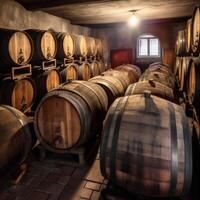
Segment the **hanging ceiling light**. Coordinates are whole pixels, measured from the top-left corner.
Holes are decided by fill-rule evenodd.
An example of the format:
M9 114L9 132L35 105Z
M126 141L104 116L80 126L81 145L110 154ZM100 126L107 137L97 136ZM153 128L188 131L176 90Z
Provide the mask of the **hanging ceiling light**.
M136 15L136 10L132 11L129 11L133 14L132 15L129 19L129 24L132 26L137 26L139 24L139 20L137 16Z

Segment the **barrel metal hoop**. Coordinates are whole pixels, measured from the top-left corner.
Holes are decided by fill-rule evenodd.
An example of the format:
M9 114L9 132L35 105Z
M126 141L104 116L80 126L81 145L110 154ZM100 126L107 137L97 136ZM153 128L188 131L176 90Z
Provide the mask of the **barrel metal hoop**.
M120 101L120 99L119 99L115 101L118 101L113 112L111 112L112 106L111 106L109 111L108 112L106 122L104 126L103 132L103 136L100 149L100 158L101 156L100 162L100 166L101 172L104 177L108 178L106 174L106 156L109 154L106 152L108 141L109 141L110 131L110 130L114 130L111 128L113 128L113 124L112 122L115 115L114 112L116 109Z
M27 139L27 137L29 137L29 141L33 142L32 141L32 139L29 134L26 133L30 131L28 126L27 125L29 124L26 124L22 121L20 116L12 110L9 106L5 105L2 105L0 106L10 111L10 113L12 113L20 124L21 124L23 128L19 130L22 131L24 135L26 138ZM24 156L21 161L20 164L24 162L28 155L31 149L27 147L31 147L28 145L23 145L25 146L24 151ZM28 142L27 140L26 139L26 144Z
M121 99L120 100L122 105L119 109L119 111L115 111L116 119L115 123L113 139L112 142L111 151L110 158L111 156L110 163L110 167L111 171L110 173L111 181L114 183L116 183L116 167L117 151L118 144L119 132L121 124L122 116L125 109L125 107L129 97L127 96Z
M175 195L176 193L177 182L178 174L178 147L177 134L176 119L174 106L175 105L170 102L167 104L169 105L170 119L171 138L171 179L168 193L171 197Z
M185 167L184 178L183 195L187 194L189 192L192 180L192 144L191 137L189 133L188 122L186 117L184 116L182 117L183 131L183 135L185 151Z

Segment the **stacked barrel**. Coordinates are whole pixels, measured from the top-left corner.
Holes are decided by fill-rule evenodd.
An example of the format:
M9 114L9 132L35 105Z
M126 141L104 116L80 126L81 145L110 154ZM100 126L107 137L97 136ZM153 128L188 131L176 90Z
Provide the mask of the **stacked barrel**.
M138 67L130 65L123 65L114 70L110 70L98 76L94 77L88 81L80 80L70 80L46 94L38 106L35 115L34 122L34 126L37 137L45 149L55 153L67 153L71 149L75 149L78 147L83 147L89 143L93 144L97 136L101 134L104 119L108 108L117 97L123 96L127 88L130 84L136 82L142 73Z
M200 15L200 7L196 7L194 10L192 18L187 21L187 24L185 30L179 31L178 34L176 44L176 62L174 68L174 73L177 78L179 84L179 88L182 93L186 96L191 104L193 104L196 109L198 116L200 116L200 108L199 97L200 86L199 82L200 78L200 74L199 70L200 66Z
M86 36L80 35L72 35L64 33L56 33L56 36L57 42L59 46L56 57L59 62L60 63L59 68L62 79L62 83L68 80L83 80L87 81L90 78L98 75L104 71L105 71L105 66L103 60L103 53L102 44L101 40Z
M122 188L134 194L150 197L179 197L188 193L190 189L192 177L192 151L191 138L188 120L182 107L175 103L174 93L175 81L171 67L162 63L154 63L143 73L138 82L130 85L126 91L125 97L117 98L111 106L104 122L104 126L102 136L100 158L101 173L105 177L113 184Z

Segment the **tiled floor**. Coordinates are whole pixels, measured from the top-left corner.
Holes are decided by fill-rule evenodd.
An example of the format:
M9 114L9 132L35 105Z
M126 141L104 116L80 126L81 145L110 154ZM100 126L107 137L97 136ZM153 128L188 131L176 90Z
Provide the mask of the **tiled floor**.
M100 172L99 157L98 152L94 159L91 163L84 167L73 167L63 163L58 162L54 162L47 160L40 162L36 157L32 155L29 162L29 166L27 174L24 176L19 185L15 186L11 186L10 184L6 184L5 188L0 190L0 200L78 200L82 199L91 200L102 200L106 199L111 200L141 200L144 198L138 198L131 196L118 188L114 188L110 187L107 181L102 176Z

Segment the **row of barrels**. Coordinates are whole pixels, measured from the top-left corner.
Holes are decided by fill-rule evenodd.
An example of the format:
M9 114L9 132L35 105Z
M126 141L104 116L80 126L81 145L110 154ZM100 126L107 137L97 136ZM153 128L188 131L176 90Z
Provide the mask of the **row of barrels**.
M123 188L131 193L149 197L179 197L188 193L190 189L192 177L192 149L190 132L188 120L182 107L174 102L174 92L175 82L172 70L169 66L161 63L155 63L146 70L140 78L139 82L133 84L128 87L125 97L121 97L115 100L108 112L104 124L100 153L100 162L101 172L103 176L110 180L113 184Z
M200 66L200 58L198 57L176 57L176 60L174 73L177 78L179 83L179 87L181 92L184 92L196 109L198 116L200 116L200 105L199 101L200 89L200 81L199 83L200 77L200 70L199 72Z
M34 135L36 135L42 145L48 150L59 153L64 153L71 149L84 145L89 141L95 139L96 135L101 133L104 119L109 106L115 98L123 95L128 85L138 80L141 73L139 68L130 65L128 66L120 66L115 70L110 70L102 75L88 80L89 81L77 80L72 80L65 83L47 93L40 102L37 108L34 119ZM12 107L2 105L0 108L0 129L3 131L0 137L1 139L0 152L0 176L4 175L11 168L16 167L26 159L34 144L34 138L31 131L28 119L24 114Z
M92 63L84 62L80 65L73 63L67 64L66 68L61 70L59 69L53 69L44 71L39 67L34 69L31 77L26 77L16 80L12 80L10 76L6 74L1 75L0 80L0 104L10 105L23 112L31 111L30 110L32 106L35 108L43 96L50 91L68 80L87 80L91 78L100 74L106 70L104 63L101 61L93 61Z
M179 56L191 56L189 55L198 56L200 53L200 7L196 7L193 13L193 14L192 18L187 21L186 27L185 29L178 32L175 49L176 49L176 55Z
M10 67L24 65L28 63L32 63L38 61L42 61L51 60L54 58L61 60L64 58L75 56L80 57L78 56L84 57L91 56L102 55L102 43L100 39L96 39L91 37L87 37L80 35L73 35L65 33L59 33L50 31L40 30L27 30L23 31L15 30L0 29L0 36L2 40L0 47L0 70L6 70Z

